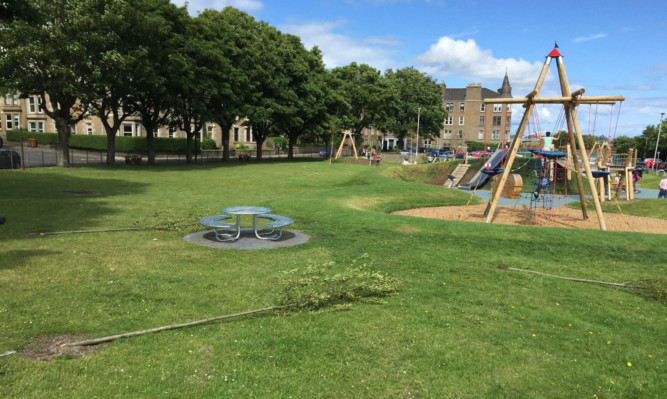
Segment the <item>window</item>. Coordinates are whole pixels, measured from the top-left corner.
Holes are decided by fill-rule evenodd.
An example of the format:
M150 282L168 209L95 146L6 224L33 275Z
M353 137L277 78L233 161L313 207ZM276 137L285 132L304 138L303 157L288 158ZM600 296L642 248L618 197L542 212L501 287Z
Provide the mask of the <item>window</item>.
M233 138L234 142L238 142L239 140L239 128L238 126L234 126L234 134Z
M499 140L500 138L500 130L493 130L492 132L491 139L494 140Z
M464 138L463 137L463 130L458 130L457 138L458 137L460 139Z
M493 116L493 123L492 121L493 126L499 126L501 123L501 117L499 116Z
M36 122L29 122L29 128L30 132L35 132L37 131Z
M5 97L5 105L18 105L19 103L19 99L18 95L14 94L15 95L10 94L6 94Z
M480 112L485 112L485 103L481 103L480 108Z
M446 103L445 108L446 111L448 112L452 112L453 110L453 103Z
M464 124L464 116L459 116L459 119L458 124L461 126L465 125Z
M86 123L86 134L88 135L92 135L93 133L93 128L92 123Z
M6 114L6 129L9 130L13 129L12 115L10 114Z
M122 127L122 135L125 136L133 136L134 129L132 124L123 124Z
M465 108L465 104L466 103L462 102L461 101L459 111L462 112L464 112Z
M247 142L251 142L252 140L252 136L249 127L245 127L245 141Z
M479 123L480 126L484 126L485 117L484 116L480 116Z
M70 127L70 132L71 134L75 134L77 133L76 129L76 125L74 124L72 124L68 127ZM56 130L55 127L55 123L53 124L54 126L54 130Z
M175 134L175 127L171 126L169 126L168 131L168 137L170 138L174 138Z
M452 137L452 131L450 130L444 130L443 133L443 139L451 139Z
M445 118L444 123L446 125L453 125L453 117L451 116L449 116Z
M511 125L510 124L511 117L510 116L506 116L505 123L506 127L507 125Z
M42 122L38 122L37 124L38 128L37 131L41 133L45 132L44 131L44 123Z
M479 130L478 133L478 140L483 140L484 136L484 132L483 130Z
M502 110L502 104L494 104L493 111L494 112L501 112Z
M20 127L19 122L19 114L14 114L14 124L15 128L19 128Z
M29 112L32 113L36 113L36 104L35 97L29 97Z
M214 130L214 126L212 125L208 125L207 128L207 136L208 138L212 138Z

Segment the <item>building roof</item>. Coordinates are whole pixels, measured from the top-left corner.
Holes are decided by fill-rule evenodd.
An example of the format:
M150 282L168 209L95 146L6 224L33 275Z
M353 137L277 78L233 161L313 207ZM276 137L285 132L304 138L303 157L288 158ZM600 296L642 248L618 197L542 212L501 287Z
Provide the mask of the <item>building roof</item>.
M466 101L466 88L447 88L445 92L445 101ZM482 88L481 93L482 97L481 100L488 98L501 98L502 96L501 94L495 91L486 88Z

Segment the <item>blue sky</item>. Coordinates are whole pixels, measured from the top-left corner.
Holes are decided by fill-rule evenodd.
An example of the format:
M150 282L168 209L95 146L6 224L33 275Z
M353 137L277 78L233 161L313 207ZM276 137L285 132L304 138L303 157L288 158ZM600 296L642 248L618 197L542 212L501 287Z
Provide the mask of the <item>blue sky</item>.
M649 125L658 125L661 113L667 110L667 0L646 0L635 2L612 0L545 1L509 0L482 1L476 0L189 0L188 11L193 15L206 8L221 9L230 5L245 11L257 19L265 21L284 32L300 36L306 47L318 46L324 52L324 63L330 68L355 62L368 64L383 71L413 66L452 88L478 82L489 89L498 90L507 71L514 97L521 97L532 91L546 56L557 41L563 58L571 89L586 88L586 96L621 95L626 96L617 122L618 106L579 107L581 130L599 135L638 135ZM559 110L558 106L539 106L538 110L543 130L555 130ZM540 96L560 95L554 61ZM514 105L513 124L518 124L523 108ZM171 0L178 5L185 5L185 0Z

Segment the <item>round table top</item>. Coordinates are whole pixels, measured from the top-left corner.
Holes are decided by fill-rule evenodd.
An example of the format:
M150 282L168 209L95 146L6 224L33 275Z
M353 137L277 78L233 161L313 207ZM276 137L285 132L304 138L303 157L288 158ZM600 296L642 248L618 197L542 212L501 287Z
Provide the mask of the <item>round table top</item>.
M227 207L222 209L223 213L243 215L251 215L266 214L271 212L271 209L263 207L247 206L236 206L234 207Z

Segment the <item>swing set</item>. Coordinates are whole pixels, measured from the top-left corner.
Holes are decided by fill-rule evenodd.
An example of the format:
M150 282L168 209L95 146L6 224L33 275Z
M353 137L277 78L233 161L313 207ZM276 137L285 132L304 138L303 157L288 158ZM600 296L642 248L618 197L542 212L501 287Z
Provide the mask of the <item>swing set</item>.
M556 46L547 57L533 91L524 98L488 98L483 100L485 104L522 104L526 109L510 147L501 175L494 187L493 191L485 210L486 223L492 223L494 214L501 194L510 174L516 155L520 148L523 136L532 120L532 126L537 138L541 139L539 119L536 110L536 104L562 104L562 109L556 123L556 128L551 131L561 131L558 126L567 125L566 141L570 150L566 153L555 151L533 151L544 159L543 164L544 169L542 179L557 176L556 165L561 158L568 157L572 162L579 194L583 219L588 219L583 187L582 173L586 178L593 200L599 224L601 230L607 230L598 195L598 190L584 139L577 114L577 107L581 104L589 104L589 129L588 136L593 137L590 130L590 106L595 105L595 121L597 117L597 108L599 104L614 104L625 100L624 96L583 96L585 89L581 89L571 92L562 57ZM552 61L556 61L562 97L538 97ZM590 143L589 148L593 148L595 143ZM596 157L599 166L601 157Z

